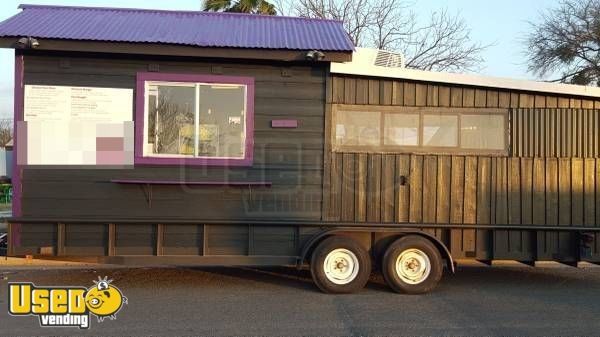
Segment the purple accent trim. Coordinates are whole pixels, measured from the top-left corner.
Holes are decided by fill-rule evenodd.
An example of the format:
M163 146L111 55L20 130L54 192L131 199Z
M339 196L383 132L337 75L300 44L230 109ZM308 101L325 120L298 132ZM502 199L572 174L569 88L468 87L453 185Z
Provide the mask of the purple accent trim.
M292 119L284 119L282 120L272 120L271 123L271 127L274 128L297 128L298 126L298 120Z
M137 184L160 185L186 185L209 186L271 186L273 183L266 181L240 182L242 181L186 181L164 180L150 180L128 179L113 179L109 182L120 184Z
M22 216L22 207L21 200L22 196L21 169L20 160L26 160L26 158L19 158L19 147L27 148L26 142L20 145L17 139L18 135L17 132L18 126L24 119L24 55L15 55L14 93L13 145L13 154L15 154L15 158L13 158L13 167L11 180L13 187L12 212L12 217L18 217ZM21 239L20 235L21 229L21 224L11 224L11 242L12 248L21 246ZM24 150L20 152L26 153Z
M141 72L137 74L135 117L134 115L135 127L135 164L162 165L218 166L252 166L253 161L254 135L254 95L255 89L254 78L248 77L240 77L215 75L180 74L163 73ZM245 156L243 159L211 158L176 158L144 157L143 153L145 124L144 123L145 91L145 81L161 81L201 83L234 84L246 85L247 89L246 106L246 131Z

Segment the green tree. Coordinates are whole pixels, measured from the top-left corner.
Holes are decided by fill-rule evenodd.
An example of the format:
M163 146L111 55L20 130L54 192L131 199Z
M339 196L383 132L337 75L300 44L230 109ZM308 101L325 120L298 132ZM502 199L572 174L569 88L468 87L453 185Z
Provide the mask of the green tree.
M274 5L265 0L236 0L238 1L230 0L206 0L204 3L204 11L210 11L217 12L221 11L226 12L234 12L255 14L268 15L276 15L277 11Z
M600 0L563 0L558 7L542 13L539 22L531 24L532 30L526 38L526 54L528 58L528 69L534 74L541 77L555 77L550 81L586 85L600 85Z

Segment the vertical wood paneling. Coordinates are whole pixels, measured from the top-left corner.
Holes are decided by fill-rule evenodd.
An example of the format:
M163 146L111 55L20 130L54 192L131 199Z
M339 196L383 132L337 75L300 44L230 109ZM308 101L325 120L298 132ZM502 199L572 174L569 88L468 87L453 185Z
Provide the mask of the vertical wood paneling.
M392 105L393 99L393 82L391 81L381 81L380 86L380 104L385 105Z
M456 156L451 159L452 163L451 174L451 208L450 219L451 223L457 224L463 222L463 212L464 190L464 157Z
M423 156L413 155L410 159L410 194L409 199L410 201L409 222L413 223L417 222L422 222L423 217L422 210L422 192L423 170Z
M559 225L570 225L571 221L571 160L564 158L560 158L558 164L559 175L558 176L559 209Z
M465 165L464 198L464 210L463 221L464 223L475 224L476 222L477 211L476 207L477 203L477 175L478 177L477 164L478 160L477 157L472 157L470 156L465 158Z
M451 156L438 156L437 181L437 205L436 222L446 224L450 222L450 211L451 189Z
M521 183L520 158L509 158L508 161L508 221L509 224L517 224L521 223Z
M347 104L356 104L356 94L357 96L356 87L356 81L354 78L350 78L346 77L344 83L344 103Z
M450 88L445 86L441 86L438 90L439 96L439 106L444 107L449 107L450 105L451 99Z
M356 104L362 105L370 103L369 102L369 80L363 79L356 79L356 101L355 99Z
M596 221L595 216L595 210L596 198L598 197L595 192L595 188L597 183L596 178L596 159L586 158L584 164L584 194L584 226L594 226Z
M483 89L476 89L475 92L474 103L475 107L486 107L487 103L487 91Z
M394 222L395 216L395 189L397 184L395 180L396 174L396 159L394 155L383 155L382 162L382 178L381 187L382 191L381 210L382 222Z
M491 183L491 158L487 157L480 157L478 163L477 186L477 224L490 224L491 222Z
M415 83L406 82L405 84L404 82L404 105L407 106L415 106L416 104L416 87Z
M355 217L356 221L361 222L366 221L367 217L367 204L368 200L367 189L367 181L368 171L367 158L367 154L359 154L355 163L356 167L355 192Z
M427 88L427 106L434 107L440 106L439 105L439 87L436 85L428 85Z
M378 80L376 80L370 79L368 83L368 104L373 105L379 105L380 103L380 85Z
M570 157L581 158L598 157L598 126L600 110L560 109L536 109L523 109L511 110L510 117L510 144L512 156L520 157Z
M409 201L410 181L407 181L406 184L398 186L396 194L396 222L409 222ZM402 176L408 179L410 176L410 155L396 155L396 164L398 177Z
M355 177L355 165L354 154L344 153L342 159L343 163L342 178L341 212L341 221L353 221L355 217L355 197L354 193Z
M544 160L540 158L535 158L533 161L533 194L531 219L533 224L542 225L546 224L546 179L547 181L546 172L546 164ZM525 161L531 162L530 158ZM527 210L524 205L523 210Z
M332 93L331 98L333 103L345 103L344 88L344 82L345 82L344 78L338 77L333 77L332 82Z
M402 82L394 81L392 84L392 105L403 105L404 103L404 86Z
M558 159L553 158L549 158L546 162L546 173L545 171L546 179L546 196L546 218L545 222L549 225L558 225L559 215L559 206L558 167Z
M469 88L464 88L463 91L462 100L463 98L462 106L465 107L474 107L475 105L475 89Z
M499 95L498 107L501 108L509 108L510 106L510 93L505 91L501 91L498 95Z
M458 87L451 87L450 92L450 106L453 107L462 107L462 102L463 104L462 97L462 88Z
M436 213L437 207L436 203L437 185L437 156L425 156L423 166L423 215L423 222L428 223L436 223Z
M423 84L416 84L415 87L415 105L418 106L426 106L427 104L427 85Z
M520 187L521 191L521 224L532 224L533 212L534 177L534 160L527 158L522 158L520 161L521 169L520 173L521 177ZM541 208L543 214L543 204Z
M342 172L343 166L343 155L338 153L332 153L332 159L330 177L331 186L330 201L330 206L331 206L328 218L331 220L339 220L340 218L341 201L342 187L341 175L338 173Z
M572 197L571 208L571 224L574 226L582 226L584 222L584 163L583 159L576 158L572 159L571 172L571 186L570 188Z
M486 107L490 108L494 108L498 107L498 99L499 99L497 90L488 90L487 93L487 98Z
M382 155L378 154L368 154L368 165L367 188L367 221L380 222L381 218L381 212L380 214L381 206L380 207L381 199L381 167Z

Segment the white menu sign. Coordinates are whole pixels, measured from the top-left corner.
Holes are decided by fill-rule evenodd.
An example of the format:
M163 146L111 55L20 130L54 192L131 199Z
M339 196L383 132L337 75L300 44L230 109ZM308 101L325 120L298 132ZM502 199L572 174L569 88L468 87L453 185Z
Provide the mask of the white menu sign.
M113 122L132 121L133 89L81 87L26 85L25 89L24 110L24 121L82 121Z
M24 102L24 115L27 150L25 158L18 158L19 162L28 165L133 165L133 90L129 89L82 87L27 85L25 89Z

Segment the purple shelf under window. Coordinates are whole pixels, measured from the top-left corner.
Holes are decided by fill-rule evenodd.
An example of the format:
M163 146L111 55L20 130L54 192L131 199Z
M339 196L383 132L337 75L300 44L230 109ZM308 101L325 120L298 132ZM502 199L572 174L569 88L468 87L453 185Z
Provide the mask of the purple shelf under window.
M263 186L270 187L273 183L266 181L252 181L248 182L238 181L189 181L167 180L151 180L129 179L111 179L110 182L120 184L157 185L181 185L208 186Z

